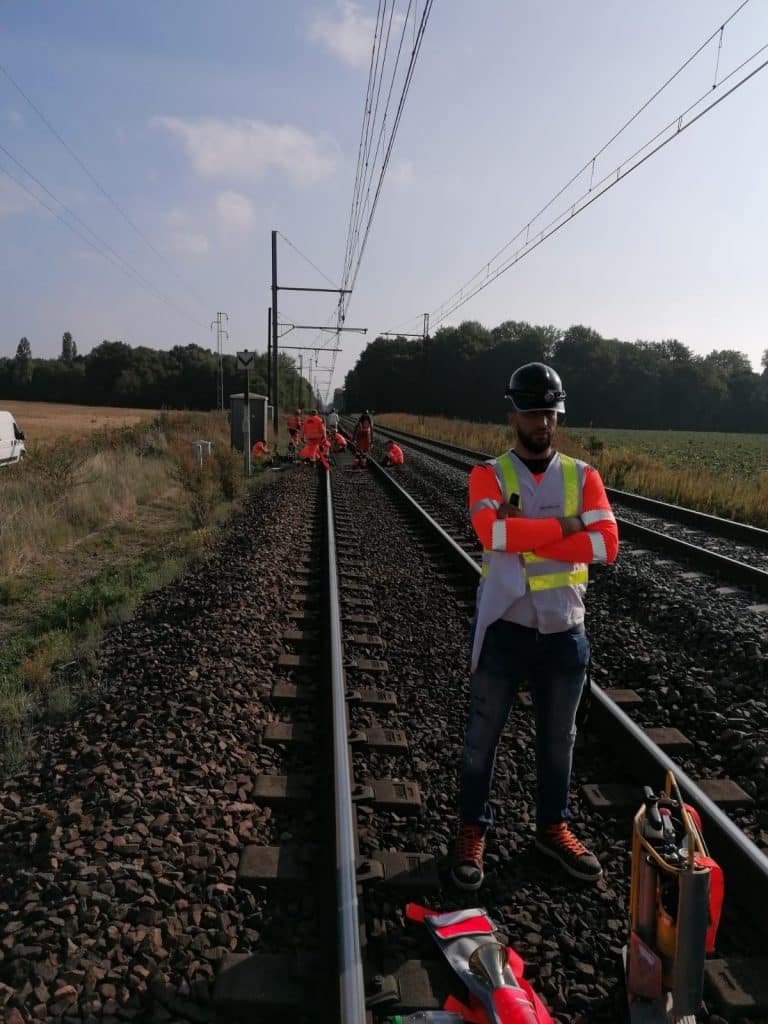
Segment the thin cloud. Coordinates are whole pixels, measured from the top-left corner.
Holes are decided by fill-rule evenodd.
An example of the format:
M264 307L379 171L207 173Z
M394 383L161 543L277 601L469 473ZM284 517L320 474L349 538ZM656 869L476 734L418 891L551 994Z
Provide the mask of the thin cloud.
M5 111L3 116L5 121L9 124L15 127L19 127L25 124L25 118L19 111L12 109Z
M309 31L310 39L321 44L334 56L354 67L365 67L370 61L376 22L375 18L362 12L359 5L349 0L336 0L336 15L324 14L317 14L311 22Z
M414 165L410 160L403 159L394 161L389 171L389 176L394 183L399 186L404 187L410 186L414 180Z
M251 227L255 216L254 204L247 196L232 190L227 190L217 194L214 205L216 215L221 226L227 230L244 231Z
M25 195L15 184L3 175L0 178L0 218L20 214L24 212L32 206L32 200Z
M176 252L182 255L197 257L205 256L209 250L209 242L207 236L201 233L193 232L176 231L171 234L170 239L171 245Z
M165 215L168 226L173 229L183 229L188 227L191 221L191 218L188 212L180 207L171 207Z
M299 185L311 185L331 175L339 161L339 147L330 137L323 134L315 136L294 125L272 125L262 121L239 118L227 120L213 118L187 119L172 117L154 117L151 123L181 140L197 174L207 179L260 181L271 167L281 170Z

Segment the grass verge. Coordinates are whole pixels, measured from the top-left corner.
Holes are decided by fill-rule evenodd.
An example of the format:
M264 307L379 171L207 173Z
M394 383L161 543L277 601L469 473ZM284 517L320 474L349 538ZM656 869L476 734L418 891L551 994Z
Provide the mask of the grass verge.
M34 720L63 717L94 693L93 653L106 627L129 619L144 595L167 584L196 558L203 557L218 526L244 491L240 456L230 452L225 420L196 414L165 414L149 425L102 432L84 444L67 438L32 456L29 464L16 468L2 497L20 510L0 534L0 755L7 764L25 757ZM200 464L191 442L201 437L213 440L213 455Z

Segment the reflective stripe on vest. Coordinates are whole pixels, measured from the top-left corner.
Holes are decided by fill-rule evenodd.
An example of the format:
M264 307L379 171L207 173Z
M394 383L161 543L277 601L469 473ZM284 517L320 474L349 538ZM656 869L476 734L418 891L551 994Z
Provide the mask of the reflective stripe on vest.
M563 479L563 517L571 517L579 515L581 500L578 466L574 459L566 455L560 454ZM588 566L580 565L572 571L539 574L532 576L526 572L528 587L533 592L588 583ZM487 464L493 467L505 503L513 493L520 495L519 479L512 455L508 452ZM531 551L521 553L524 565L549 561L546 557L536 555ZM487 577L489 572L489 562L487 556L492 552L484 548L481 578Z
M596 509L582 513L581 517L585 527L599 521L611 521L615 522L615 517L611 509Z
M502 502L493 499L485 498L475 503L469 510L470 517L474 516L476 512L486 509L498 510Z

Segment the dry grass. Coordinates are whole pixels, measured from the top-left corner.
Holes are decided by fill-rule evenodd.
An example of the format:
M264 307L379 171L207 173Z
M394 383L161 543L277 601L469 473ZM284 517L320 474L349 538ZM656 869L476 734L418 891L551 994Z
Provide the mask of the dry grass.
M92 532L135 513L138 506L167 491L171 483L167 465L159 458L142 458L130 451L103 451L92 454L84 453L82 460L76 460L69 477L56 486L45 459L3 470L3 486L0 492L0 577L18 573L46 559L52 553Z
M611 446L610 441L596 438L574 439L565 428L558 431L558 448L566 453L584 459L597 467L607 485L714 514L768 528L768 472L742 473L736 480L719 469L709 469L700 463L676 466L627 446ZM377 422L479 451L496 454L510 447L512 435L508 427L435 417L420 418L416 415L391 413L378 416ZM687 442L690 435L685 432L667 432L668 446ZM732 436L737 444L742 435L718 435L722 438Z
M150 410L82 406L53 403L16 401L0 398L0 409L10 411L26 435L27 444L49 445L62 437L81 438L103 429L133 426L144 420L152 420L158 414Z
M23 463L2 469L0 496L0 578L17 575L47 560L50 555L92 533L133 516L140 506L172 492L181 511L199 527L204 514L209 519L220 499L232 500L238 494L240 479L235 470L236 458L230 451L226 420L217 413L165 413L129 428L95 430L86 440L75 441L65 436L46 446L32 444ZM201 438L213 441L214 457L201 468L196 465L190 443ZM200 512L201 480L205 481L205 513Z
M80 442L64 437L47 446L32 445L26 461L2 470L0 483L0 760L23 757L30 722L35 715L67 714L90 685L90 674L77 668L63 672L61 665L79 666L89 649L94 647L106 624L125 620L147 590L167 584L187 560L201 553L210 539L209 527L223 517L228 505L243 489L241 457L230 451L227 420L219 414L167 413L133 426L98 430ZM190 443L202 438L213 442L213 457L199 466Z

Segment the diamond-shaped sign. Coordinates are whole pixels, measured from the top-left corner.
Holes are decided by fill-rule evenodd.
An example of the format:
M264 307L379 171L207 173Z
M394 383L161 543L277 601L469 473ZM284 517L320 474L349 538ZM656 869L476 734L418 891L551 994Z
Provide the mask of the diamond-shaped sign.
M256 352L245 350L237 352L237 365L239 369L249 370L249 369L253 368L255 362Z

